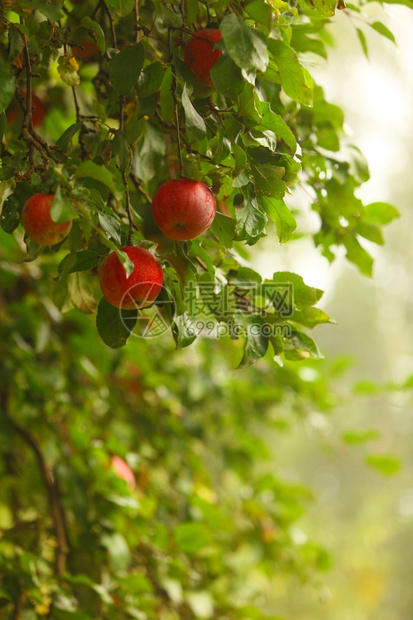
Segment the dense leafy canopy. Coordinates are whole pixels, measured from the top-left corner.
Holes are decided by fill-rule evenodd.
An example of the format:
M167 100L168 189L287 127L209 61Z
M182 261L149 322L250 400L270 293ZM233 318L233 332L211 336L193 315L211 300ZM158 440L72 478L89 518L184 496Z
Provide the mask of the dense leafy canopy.
M308 336L301 336L301 326L312 327L329 319L321 312L300 303L302 283L293 275L287 277L294 290L290 316L283 317L257 289L253 304L240 309L239 298L242 280L257 284L260 275L243 271L248 249L275 228L280 242L289 241L296 227L295 216L285 201L296 183L308 188L312 208L319 216L320 226L313 239L330 261L341 244L362 272L371 276L372 259L363 241L383 243L380 227L398 215L394 207L383 203L364 205L354 192L369 176L367 164L355 146L340 151L344 117L341 109L327 101L305 67L306 54L327 55L322 33L335 11L335 2L293 5L260 1L239 3L222 0L211 4L195 2L100 2L37 4L32 12L21 2L3 18L2 101L4 142L1 188L5 199L1 225L10 234L19 226L19 213L27 197L36 192L55 192L52 215L55 222L76 219L70 237L55 249L45 249L28 240L28 259L57 253L62 259L56 278L53 302L64 312L74 307L84 312L95 312L100 296L90 274L110 250L117 251L128 272L132 266L119 250L126 241L155 249L165 268L167 287L174 304L157 303L179 347L193 343L194 308L188 304L186 290L190 281L198 284L198 297L205 283L212 285L216 303L209 305L210 320L228 325L258 322L261 314L274 329L284 317L288 320L282 336L253 343L249 364L264 354L271 340L276 356L283 352L299 358L302 351L312 356L316 350ZM220 210L210 231L195 242L173 243L156 228L149 209L150 198L162 182L179 175L203 181L215 193ZM183 60L185 45L191 33L203 27L219 27L224 38L215 46L223 52L211 71L212 87L200 84ZM45 126L47 143L30 122L28 93L38 93L48 110ZM101 326L100 333L108 346L122 346L126 341L120 324L118 341ZM10 107L19 108L20 134L13 123L6 125ZM375 21L371 27L388 37L387 29ZM280 279L275 273L272 297ZM247 329L247 339L259 339ZM222 313L223 299L230 308Z
M306 331L331 320L317 305L323 292L306 284L300 275L273 269L273 278L262 280L249 258L266 234L287 243L295 232L294 185L303 187L320 222L313 241L331 262L340 245L364 275L373 272L368 242L383 244L381 228L399 215L396 208L379 200L366 206L357 196L357 190L369 177L368 166L357 146L343 145L343 110L327 101L305 66L313 54L326 58L326 29L336 10L336 1L162 1L107 0L28 2L12 0L0 6L1 249L0 258L2 360L0 366L2 485L0 493L0 552L0 607L9 618L47 616L58 619L125 618L172 620L180 618L277 618L266 613L257 590L245 586L257 562L263 575L290 570L306 580L329 564L325 552L316 545L296 541L290 530L309 498L306 489L289 485L274 475L267 429L282 427L285 415L312 407L327 411L334 400L323 378L306 382L293 367L298 360L312 370L321 353ZM115 250L129 274L132 265L121 249L127 243L153 250L164 268L165 290L150 310L119 311L102 299L96 275L105 255ZM193 241L173 242L158 230L151 215L150 199L163 181L180 176L200 180L214 191L219 210L209 231ZM51 215L55 223L73 219L70 235L57 246L42 247L22 235L21 212L25 201L34 193L54 193ZM223 53L211 71L212 87L198 83L183 59L187 39L204 27L220 28L223 37L216 47ZM135 490L118 476L110 460L114 454L126 459L136 474ZM47 110L43 123L37 127L31 109L35 94ZM394 37L383 23L365 24L392 41ZM266 355L259 367L231 373L230 368L249 366ZM339 2L338 9L357 14L361 8ZM375 461L371 466L391 468L392 464ZM365 33L357 30L367 54ZM274 356L286 365L273 364Z

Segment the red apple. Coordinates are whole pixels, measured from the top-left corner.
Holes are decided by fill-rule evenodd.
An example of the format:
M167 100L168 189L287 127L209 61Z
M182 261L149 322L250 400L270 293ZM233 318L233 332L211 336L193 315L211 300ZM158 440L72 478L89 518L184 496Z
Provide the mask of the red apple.
M112 455L111 462L113 467L118 477L126 481L128 485L131 489L134 489L136 485L134 475L132 471L124 459L117 455Z
M93 60L97 59L98 55L98 50L96 42L90 37L86 37L80 41L80 43L72 45L72 51L73 55L76 59L85 60Z
M222 52L218 49L214 49L215 44L222 39L222 32L217 29L202 29L197 32L196 36L192 36L189 40L184 52L184 61L191 69L197 81L205 86L214 86L210 76L210 71L220 57Z
M51 205L54 198L53 194L46 195L41 193L36 193L28 199L23 207L22 214L22 224L29 238L41 245L54 245L62 241L70 232L72 225L72 220L57 224L51 219L50 212Z
M143 307L149 305L156 299L162 288L163 282L163 273L161 265L149 251L139 247L129 246L122 248L134 265L132 273L127 278L123 265L115 252L110 253L103 262L99 271L99 280L102 293L106 300L115 307L125 309L133 309L138 306Z
M40 98L34 93L32 95L32 104L34 108L32 116L33 127L37 127L41 125L45 116L46 112L46 108L44 104ZM15 122L20 118L23 119L23 114L15 101L11 110L7 115L7 121L10 125ZM26 95L25 91L23 95Z
M167 237L177 240L186 240L193 239L203 234L211 225L216 213L216 201L210 189L201 182L185 178L180 178L165 182L157 190L152 201L152 211L155 222L160 229Z

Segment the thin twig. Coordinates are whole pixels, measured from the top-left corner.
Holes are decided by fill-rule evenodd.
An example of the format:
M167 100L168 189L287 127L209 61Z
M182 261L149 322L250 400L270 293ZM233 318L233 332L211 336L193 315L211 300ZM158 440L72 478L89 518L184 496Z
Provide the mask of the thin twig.
M148 193L146 192L142 186L141 182L136 176L133 172L130 172L130 177L137 190L147 201L150 205L152 202L152 200Z
M185 10L185 0L181 0L181 9L183 25L184 29L186 27Z
M203 270L207 272L208 270L208 268L204 261L198 256L194 255L192 255L193 259L194 257L195 259L202 268Z
M82 118L82 117L78 100L77 96L76 87L74 86L72 86L72 90L75 107L76 113L76 119L77 123L81 122Z
M109 7L105 1L101 2L105 8L107 14L109 18L111 29L113 44L114 48L117 49L117 40L115 27L115 23L111 12Z
M140 16L139 15L139 10L138 1L140 0L135 0L134 12L135 14L135 42L138 43L140 39L140 29L138 24Z
M27 40L24 36L24 53L26 69L26 109L25 120L30 128L33 129L32 120L32 115L33 111L32 109L33 105L32 100L32 76L30 56L28 51ZM24 25L24 21L21 17L21 24Z
M177 96L176 97L177 83L176 78L172 70L172 81L171 90L173 98L174 104L174 117L175 121L176 137L178 153L179 177L182 178L183 174L183 165L181 143L180 135L179 114ZM169 29L168 34L168 41L170 58L172 62L172 31L173 30Z

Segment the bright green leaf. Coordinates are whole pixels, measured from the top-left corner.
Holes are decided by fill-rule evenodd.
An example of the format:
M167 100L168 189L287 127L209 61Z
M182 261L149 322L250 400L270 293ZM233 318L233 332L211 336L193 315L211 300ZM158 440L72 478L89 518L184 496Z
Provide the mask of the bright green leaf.
M244 19L238 17L234 14L230 14L225 16L220 25L226 49L228 54L237 65L242 69L250 70L254 69L264 73L268 65L268 53L265 38L262 32L247 25Z

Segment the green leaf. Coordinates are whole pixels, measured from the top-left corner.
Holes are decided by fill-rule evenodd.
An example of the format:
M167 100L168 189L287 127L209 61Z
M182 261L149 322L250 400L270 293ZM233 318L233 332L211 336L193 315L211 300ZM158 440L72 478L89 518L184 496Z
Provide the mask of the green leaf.
M293 28L292 37L290 43L292 48L296 50L296 52L301 53L306 53L310 52L320 56L327 59L326 47L324 42L317 38L312 38L297 28Z
M172 73L168 67L165 71L162 83L160 90L160 99L161 115L164 121L168 122L172 120L174 112L174 102L172 92Z
M20 202L18 198L14 194L10 194L4 202L2 208L0 221L1 223L1 227L6 233L10 234L18 227L20 220Z
M56 142L57 146L59 146L64 152L66 154L70 147L71 141L74 136L82 127L82 123L74 123L73 125L69 126Z
M234 99L242 92L244 85L240 68L235 63L231 58L223 54L214 65L210 71L210 76L218 92L223 96L227 96Z
M285 168L284 168L270 164L262 164L258 166L251 164L251 168L253 175L255 188L257 197L264 196L269 196L273 198L282 199L285 193L286 185L282 179L285 173Z
M381 230L378 226L370 224L363 222L359 222L354 228L354 232L358 235L372 242L380 245L384 245L384 238Z
M138 79L142 69L144 60L144 47L140 42L126 47L112 58L109 64L109 75L112 85L119 94L126 94L138 83Z
M24 2L20 5L26 6L32 10L36 9L46 17L49 21L53 23L61 19L62 15L59 7L52 4L47 4L43 2Z
M125 17L131 13L134 7L135 0L107 0L107 4L114 10L115 16L121 17Z
M373 259L369 253L364 249L356 238L349 235L343 238L343 245L345 246L347 259L355 264L360 270L360 272L369 277L373 276L372 275L373 265Z
M236 226L237 240L242 241L246 241L248 245L252 245L256 243L260 237L264 235L264 229L267 222L267 217L260 207L256 197L254 189L251 184L242 188L244 198L241 208L237 211L236 218Z
M182 16L178 7L177 8L177 12L175 12L169 4L164 4L163 2L160 12L162 24L164 28L173 27L180 27L183 23Z
M268 32L271 28L274 12L271 6L265 3L260 0L256 0L251 2L246 5L245 9L250 16L257 22L265 26Z
M4 112L9 105L13 97L15 90L15 78L10 66L4 62L0 55L0 112Z
M136 309L130 310L118 309L107 302L105 298L102 298L99 304L97 314L96 323L99 334L106 345L114 349L119 348L125 345L136 324L138 313Z
M219 212L217 212L214 219L212 224L209 229L218 239L220 243L224 247L228 249L232 247L235 234L236 221L232 218Z
M174 267L165 267L163 271L164 277L164 284L174 302L174 312L175 316L180 316L185 314L186 309L186 305L184 299L184 285L178 273Z
M400 217L400 213L394 206L388 203L384 202L375 202L369 204L364 207L365 213L363 220L368 223L373 224L382 225L386 225L392 222L396 218Z
M210 542L210 534L203 524L196 522L188 522L186 523L182 523L176 527L174 534L175 541L179 549L185 553L195 553L198 551Z
M19 56L23 49L23 39L19 30L14 27L10 27L8 34L9 44L8 61L12 62L14 60Z
M321 298L323 294L323 291L309 286L305 284L303 278L297 274L289 272L275 272L273 276L272 280L266 280L267 283L274 283L283 287L288 287L291 291L294 305L298 307L306 307L315 305Z
M136 143L135 155L132 164L132 168L137 177L147 184L158 172L165 154L165 141L164 134L150 123L147 123L143 132Z
M193 328L192 323L189 319L188 315L186 313L175 316L172 327L172 334L178 349L186 347L192 344L196 340L197 336L196 330Z
M363 429L361 430L354 430L343 433L342 437L342 441L350 445L360 445L364 444L369 441L377 439L380 437L380 433L374 429Z
M376 470L380 473L384 475L391 476L398 474L401 468L401 464L399 459L395 456L391 455L375 454L370 454L365 457L365 463L370 467Z
M245 322L247 333L244 343L243 356L237 368L243 368L253 364L265 355L269 342L269 334L266 330L269 326L263 317L255 316L249 316Z
M296 309L291 317L291 320L302 325L309 328L313 328L318 325L332 322L329 316L322 310L318 308L312 307L305 307L300 309Z
M369 23L369 26L375 30L377 32L394 43L395 44L397 44L394 35L383 23L379 22L375 22L373 23Z
M304 69L299 62L295 51L279 39L268 39L268 48L274 57L280 73L282 86L286 94L293 99L306 105L312 105L313 97L313 81L307 70Z
M288 145L294 155L297 145L295 137L293 133L281 116L275 113L268 102L263 101L261 104L261 109L263 114L261 119L259 122L259 126L261 126L272 131Z
M192 143L202 140L206 135L206 126L202 117L193 106L188 93L187 85L185 83L182 94L182 105L184 109L185 117L185 123L188 134L189 141Z
M412 0L384 0L386 4L395 4L404 5L412 9L413 8L413 4Z
M68 276L68 293L71 301L78 310L86 314L91 314L96 311L97 305L94 288L96 281L83 272L76 272Z
M284 354L286 359L292 361L301 361L309 358L322 359L323 357L316 344L309 336L300 331L292 330L291 337L285 340L284 347Z
M250 70L254 69L261 72L265 72L267 68L269 59L265 37L261 31L248 26L245 20L233 14L230 14L225 16L220 25L226 50L228 54L240 69Z
M332 17L335 13L336 8L337 4L337 0L311 0L311 5L324 17Z
M121 131L117 131L114 138L112 142L112 152L115 154L117 166L121 172L126 172L131 160L131 154L126 137Z
M350 157L350 170L358 182L363 183L370 179L370 175L368 163L365 157L361 152L359 148L353 145L348 145L347 149L348 149ZM344 122L344 116L343 119Z
M98 263L100 259L99 255L95 252L87 250L83 250L85 251L80 251L73 254L68 254L62 261L59 266L59 271L65 273L74 273L78 271L88 271L94 268Z
M118 197L118 191L113 174L104 166L100 166L91 161L84 161L79 165L74 174L75 178L90 178L100 182L107 187L116 198Z
M369 57L368 46L366 37L364 33L360 28L356 28L357 35L359 39L361 45L365 56L368 60Z
M121 246L121 236L120 223L118 219L111 215L106 213L99 213L98 215L99 223L103 230Z
M107 548L111 565L114 571L117 572L121 571L127 568L131 561L132 556L129 548L124 536L117 532L114 532L109 534L104 534L101 538L102 545Z
M60 186L58 186L55 192L53 200L51 204L50 213L51 219L57 224L61 223L66 222L73 219L78 217L77 213L72 206L70 201L68 197L64 194L62 194Z
M268 216L275 224L280 243L287 242L296 228L297 224L293 215L283 200L279 199L275 199L267 196L259 196L258 202Z
M160 61L156 61L148 66L141 72L138 82L137 90L138 90L139 97L143 98L148 97L157 92L161 86L164 76L164 70Z
M96 38L96 42L98 50L101 54L104 54L106 50L106 45L105 36L101 26L96 20L92 20L90 17L86 16L82 18L81 23L87 30L91 31L95 34Z

